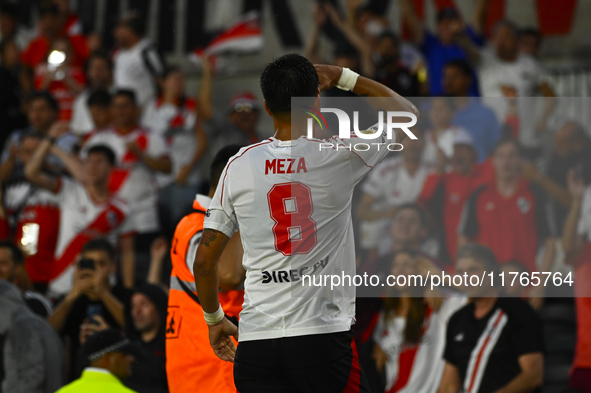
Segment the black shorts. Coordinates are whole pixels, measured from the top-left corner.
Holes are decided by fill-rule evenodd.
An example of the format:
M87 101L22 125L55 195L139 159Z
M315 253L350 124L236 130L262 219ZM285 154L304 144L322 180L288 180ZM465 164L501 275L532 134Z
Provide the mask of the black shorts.
M348 393L371 392L360 367L352 331L343 332L241 342L237 348L234 367L234 380L238 393L298 393Z

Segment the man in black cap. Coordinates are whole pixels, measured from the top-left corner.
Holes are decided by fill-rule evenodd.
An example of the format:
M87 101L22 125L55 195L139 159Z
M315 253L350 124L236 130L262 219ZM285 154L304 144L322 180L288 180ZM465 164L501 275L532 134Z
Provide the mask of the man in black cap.
M133 393L136 392L124 386L121 379L131 376L131 365L134 360L132 353L135 352L130 340L125 335L122 331L115 329L108 329L96 333L89 337L82 349L85 359L90 366L85 368L80 378L65 386L56 393L73 393L77 392L92 393L104 392L117 393Z

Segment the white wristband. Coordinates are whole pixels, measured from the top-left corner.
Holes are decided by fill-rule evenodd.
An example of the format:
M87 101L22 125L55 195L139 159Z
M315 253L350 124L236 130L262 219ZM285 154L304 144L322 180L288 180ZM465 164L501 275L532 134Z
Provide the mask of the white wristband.
M204 311L204 317L207 324L211 326L216 324L223 320L223 319L225 315L221 305L220 305L217 311L213 313L208 313Z
M353 90L357 81L359 74L356 73L348 68L343 67L342 73L338 82L337 81L336 87L342 90L348 91Z

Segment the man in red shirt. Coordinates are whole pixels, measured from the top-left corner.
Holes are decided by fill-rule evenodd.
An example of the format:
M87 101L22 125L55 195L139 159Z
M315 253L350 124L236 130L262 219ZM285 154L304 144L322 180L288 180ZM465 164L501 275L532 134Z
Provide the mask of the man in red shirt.
M51 4L40 7L39 11L38 30L40 33L38 37L31 41L21 56L21 61L23 65L32 69L44 61L49 53L49 49L54 41L61 36L60 33L62 26L60 22L59 11L55 5ZM87 44L84 36L80 35L76 35L67 37L70 42L73 53L73 58L72 65L82 67L89 54Z
M429 210L435 220L442 225L441 231L444 235L446 250L442 250L441 256L447 261L454 261L458 242L457 230L464 204L476 189L486 183L492 181L493 171L488 161L481 164L477 164L478 157L473 138L468 132L459 129L454 137L454 143L453 156L450 161L451 172L446 172L447 163L441 162L436 173L431 174L426 180L417 202Z
M514 139L503 139L497 143L493 153L493 164L495 172L494 181L481 187L472 194L465 205L458 231L460 245L473 241L490 247L501 264L514 259L522 262L530 272L538 271L551 272L554 258L556 229L552 207L543 191L538 187L529 183L520 176L523 164L519 144ZM545 245L544 258L538 270L536 263L536 256L541 245ZM542 285L531 291L541 296Z

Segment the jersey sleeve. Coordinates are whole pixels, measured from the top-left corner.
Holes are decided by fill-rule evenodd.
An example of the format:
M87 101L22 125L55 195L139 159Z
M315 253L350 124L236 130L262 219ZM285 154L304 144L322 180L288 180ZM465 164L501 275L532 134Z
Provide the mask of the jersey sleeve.
M344 152L348 157L350 161L352 173L352 180L355 185L372 169L384 159L390 151L386 146L396 142L395 137L396 134L393 134L394 140L387 139L386 133L382 132L378 138L367 140L358 138L353 132L349 138L340 138L336 136L332 137L329 141L338 152ZM378 131L380 124L378 123L367 129L368 133L374 133ZM386 126L382 123L382 129L384 130Z
M214 196L208 210L207 210L204 222L204 229L213 229L222 233L230 238L234 233L238 231L238 224L233 204L231 198L231 186L230 182L231 174L229 170L229 167L233 160L231 160L225 168L220 177L221 181L217 188Z

